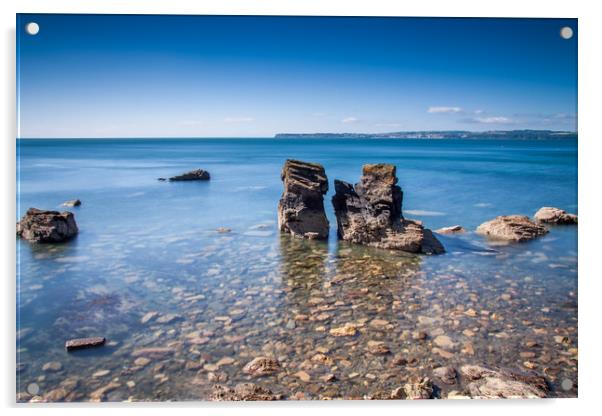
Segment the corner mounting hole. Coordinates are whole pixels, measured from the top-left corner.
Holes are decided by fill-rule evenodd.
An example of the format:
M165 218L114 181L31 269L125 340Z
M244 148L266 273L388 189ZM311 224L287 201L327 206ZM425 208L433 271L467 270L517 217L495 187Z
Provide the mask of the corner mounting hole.
M567 40L572 38L573 36L573 31L571 27L565 26L566 27L562 27L560 31L560 34L562 38Z
M25 29L28 34L33 36L38 34L40 29L39 25L35 22L31 22L26 25Z

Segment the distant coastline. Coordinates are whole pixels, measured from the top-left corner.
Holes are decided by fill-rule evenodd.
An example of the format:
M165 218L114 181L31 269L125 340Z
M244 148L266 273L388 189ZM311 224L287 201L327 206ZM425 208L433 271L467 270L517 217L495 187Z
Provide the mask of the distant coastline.
M278 133L273 137L278 138L358 138L379 139L383 138L400 139L502 139L533 140L557 138L577 138L577 132L565 131L541 130L496 130L492 131L475 132L473 131L406 131L382 133Z

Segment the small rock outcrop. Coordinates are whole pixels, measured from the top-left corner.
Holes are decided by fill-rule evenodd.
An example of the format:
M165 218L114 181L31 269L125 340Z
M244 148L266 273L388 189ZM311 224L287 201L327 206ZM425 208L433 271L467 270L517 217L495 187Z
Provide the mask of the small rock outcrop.
M280 230L298 237L313 239L327 239L329 232L329 224L324 209L323 197L328 190L328 182L323 165L295 160L286 160L281 173L281 178L284 184L284 191L278 204L278 225Z
M433 232L440 234L454 234L463 233L466 231L462 226L458 225L452 225L454 226L444 227L436 230Z
M209 172L201 169L197 169L180 175L174 176L169 178L169 181L190 181L205 180L209 180L210 176ZM159 178L160 181L163 178Z
M332 200L337 220L339 238L353 243L388 249L400 250L414 253L439 254L445 251L443 247L430 230L424 228L421 222L402 218L402 202L403 194L401 188L397 185L396 166L387 164L369 164L363 166L363 174L359 183L355 185L335 179L335 194Z
M63 242L72 238L78 233L78 228L73 213L65 211L63 212L42 210L34 208L30 208L16 226L16 234L22 238L35 243L54 243Z
M462 375L472 382L468 384L467 389L472 398L543 398L547 396L549 388L544 377L538 375L533 373L527 373L498 368L490 368L478 365L466 365L461 367L460 371Z
M535 220L542 223L545 223L561 225L577 224L579 218L574 214L568 213L564 210L558 208L552 207L543 207L537 211L534 216Z
M542 225L532 221L527 216L513 215L508 216L499 216L492 220L486 222L477 227L476 232L492 239L519 242L527 241L548 233L547 228Z
M270 401L283 399L281 395L272 393L269 389L259 386L253 383L238 383L233 389L222 385L217 385L213 386L213 390L210 399L214 401Z
M73 199L75 200L69 200L64 202L62 205L68 207L76 207L81 205L81 200L77 199Z

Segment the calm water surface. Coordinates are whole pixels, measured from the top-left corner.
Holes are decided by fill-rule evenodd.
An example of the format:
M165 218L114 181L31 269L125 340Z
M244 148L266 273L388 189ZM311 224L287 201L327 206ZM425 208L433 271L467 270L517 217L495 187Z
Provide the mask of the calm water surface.
M393 388L430 373L437 366L484 363L518 369L530 367L549 378L553 396L577 396L577 227L553 227L547 236L521 245L495 245L472 233L440 237L448 252L435 257L409 255L338 243L330 190L325 204L332 231L328 243L299 241L279 234L276 227L277 205L282 189L280 170L287 157L324 164L331 186L335 178L357 183L363 163L395 163L404 195L403 216L422 220L430 229L459 224L470 230L496 215L521 214L532 216L541 206L555 206L577 213L577 143L573 140L516 141L288 139L121 140L22 140L18 143L19 217L30 207L59 210L63 201L79 197L84 204L72 210L81 231L75 240L59 245L34 245L18 240L18 293L17 390L20 400L148 400L207 400L215 383L231 386L252 379L241 370L254 356L275 356L283 368L277 374L251 380L287 398L363 398L387 396ZM106 347L73 353L64 351L65 339L98 335L108 338ZM197 167L211 171L210 182L173 183L156 181ZM329 329L353 323L359 331L354 337L332 337ZM436 382L440 398L466 387L461 378L455 386ZM384 341L391 353L374 354L367 350L368 341ZM452 342L442 347L433 342L438 335L448 336ZM412 338L419 330L427 334L425 341ZM335 374L337 381L321 381L325 374ZM218 227L230 227L231 233L216 233Z

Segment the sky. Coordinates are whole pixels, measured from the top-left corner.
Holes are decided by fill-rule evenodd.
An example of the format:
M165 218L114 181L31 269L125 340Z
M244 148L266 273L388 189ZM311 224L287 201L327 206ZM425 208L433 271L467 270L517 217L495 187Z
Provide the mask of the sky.
M152 137L270 137L277 133L354 132L368 133L425 130L469 130L474 131L528 129L577 130L577 19L474 19L210 16L88 15L21 14L17 16L17 71L18 135L22 138ZM25 27L35 21L40 27L36 35L27 34ZM563 39L560 29L567 26L573 29L573 38Z

